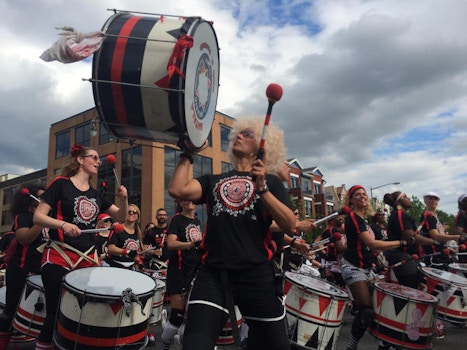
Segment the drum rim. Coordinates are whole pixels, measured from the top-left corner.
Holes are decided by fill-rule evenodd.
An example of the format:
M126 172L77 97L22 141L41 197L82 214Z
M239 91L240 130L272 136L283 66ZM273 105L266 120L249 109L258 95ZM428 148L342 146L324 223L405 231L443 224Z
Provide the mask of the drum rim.
M295 272L287 271L285 274L286 279L298 286L306 290L312 291L317 294L330 297L332 299L341 299L346 300L349 298L349 294L343 290L338 286L332 283L319 279L315 278ZM337 293L327 294L325 291L321 290L314 289L308 286L298 283L287 276L290 275L298 275L308 279L310 279L316 282L317 281L320 283L332 286Z
M406 299L410 301L414 301L418 303L433 304L435 304L439 302L438 298L426 292L416 289L401 285L397 285L404 289L409 289L413 290L430 297L431 300L424 300L416 299L410 296L397 294L391 290L387 290L380 287L380 285L396 285L395 283L385 282L383 281L373 282L373 287L378 290L384 292L389 295L397 297L401 299Z
M441 272L456 276L456 278L461 278L465 279L465 283L458 281L459 282L452 281L448 279L443 279L438 275L429 273L429 271L439 270L438 269L430 267L422 267L422 272L427 275L431 278L437 280L437 281L446 283L454 285L463 288L467 288L467 278L460 276L457 274L448 271L440 270Z

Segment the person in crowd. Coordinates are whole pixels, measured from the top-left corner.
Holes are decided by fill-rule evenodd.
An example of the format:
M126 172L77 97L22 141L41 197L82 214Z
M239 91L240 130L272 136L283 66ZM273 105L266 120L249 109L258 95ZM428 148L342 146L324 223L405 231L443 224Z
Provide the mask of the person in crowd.
M305 232L311 231L312 228L316 227L311 219L300 220L300 212L298 209L294 209L294 214L296 218L296 223L294 231L290 234L284 233L284 244L286 248L284 250L284 257L283 270L285 271L298 270L301 266L305 259L303 254L307 254L306 249L307 247L309 251L310 246L305 241ZM302 246L302 244L306 244L306 247Z
M385 212L377 211L372 217L372 219L370 225L371 228L375 234L375 238L379 240L387 240L387 228L386 217L384 213Z
M436 244L422 246L425 257L424 261L427 266L444 270L449 270L449 264L453 262L453 261L449 255L444 254L445 243L450 240L453 240L462 243L460 234L450 235L445 232L443 224L441 223L436 215L436 210L440 199L439 195L432 191L430 191L425 193L423 197L426 208L421 217L420 230L420 234L425 237L433 239Z
M112 217L108 213L99 214L97 221L96 229L108 229L104 231L100 231L96 233L95 241L95 245L97 249L100 261L102 266L109 266L109 264L105 261L108 257L108 241L112 227L113 221Z
M14 231L9 230L3 233L1 238L0 241L0 268L5 269L7 265L7 257L8 259L7 253L8 249L12 243L16 246L16 243ZM13 251L16 247L12 247Z
M82 230L95 228L98 215L104 212L119 220L124 220L128 210L127 191L123 185L119 187L117 193L120 202L120 206L115 205L91 186L91 178L97 175L101 162L96 149L77 144L72 147L70 155L66 159L61 175L53 179L42 196L41 200L34 214L33 220L35 224L49 229L48 234L50 238L42 256L41 272L46 302L46 318L40 334L36 342L36 349L55 349L52 339L63 277L71 270L99 265L99 260L94 244L95 233L81 233ZM52 210L52 216L48 215Z
M166 292L170 297L170 305L171 311L169 320L165 324L161 337L161 350L168 350L184 320L186 303L191 284L199 267L201 256L198 249L202 238L201 225L199 220L195 215L195 205L192 201L180 200L178 213L171 220L167 232L167 245L169 253L166 286Z
M156 223L153 227L145 231L143 239L144 250L151 248L158 248L156 249L147 251L143 261L148 268L159 267L164 264L159 263L166 263L168 257L167 248L167 228L168 224L167 219L167 211L163 208L158 208L155 213Z
M117 233L115 230L111 231L108 242L108 257L107 262L112 267L126 268L135 270L138 268L143 270L143 264L139 255L142 249L142 232L139 224L140 216L140 208L135 204L130 204L128 207L128 211L126 219L123 223L123 231Z
M28 276L40 274L40 266L42 254L37 249L43 242L42 228L33 223L33 218L34 212L39 204L37 200L28 195L19 191L14 194L11 210L14 220L12 229L16 242L12 247L16 248L11 252L6 273L6 278L8 285L6 292L6 298L5 307L0 317L0 349L6 349L8 345L11 332L12 321L21 297L24 286ZM38 198L42 195L45 189L37 184L25 187L29 193Z
M326 267L325 272L326 279L331 282L342 287L346 286L345 285L341 273L341 258L344 251L346 247L338 244L335 242L331 242L326 249L320 256L321 256ZM344 215L338 215L330 220L329 227L324 230L321 234L319 239L323 240L328 238L332 240L335 235L344 235Z
M454 222L454 234L460 235L462 241L465 241L467 236L467 194L462 194L458 199L458 212L456 215ZM460 255L458 258L460 263L467 263L467 255Z
M208 211L207 223L201 246L204 251L200 268L189 299L183 345L183 350L204 350L214 348L217 338L225 323L228 309L234 328L236 324L233 305L237 304L249 327L248 348L259 350L265 349L272 350L289 349L290 345L287 334L282 290L282 274L277 275L272 259L273 255L270 225L274 219L283 232L290 233L295 229L296 219L291 209L288 194L281 180L275 175L285 158L283 133L273 125L269 124L264 159L256 159L264 124L261 118L249 119L238 119L234 124L229 137L228 155L235 170L217 175L204 175L197 178L190 178L193 155L188 149L184 151L172 177L169 187L169 194L179 200L188 200L197 203L205 203Z
M383 251L408 246L414 243L412 240L388 241L377 240L372 230L365 220L366 216L374 214L365 188L360 185L354 185L349 190L344 200L345 203L352 211L346 216L344 224L347 243L347 247L344 253L344 259L342 267L342 277L347 287L349 288L353 298L353 306L356 313L351 330L351 334L348 341L346 349L351 350L357 349L358 343L365 333L366 329L372 322L374 315L371 299L371 295L368 282L373 273L372 268L376 261L375 251Z

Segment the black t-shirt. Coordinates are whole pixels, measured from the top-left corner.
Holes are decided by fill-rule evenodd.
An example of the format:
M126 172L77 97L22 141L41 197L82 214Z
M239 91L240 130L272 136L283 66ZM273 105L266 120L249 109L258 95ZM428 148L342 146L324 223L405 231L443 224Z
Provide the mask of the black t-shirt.
M88 229L94 229L97 222L97 218L99 214L106 211L112 204L107 198L91 187L86 191L81 191L75 187L71 180L67 177L59 176L54 179L43 194L41 198L53 208L53 214L56 219L65 221L77 225L81 230ZM64 242L77 249L83 252L87 251L94 243L95 233L85 233L75 237L71 237L63 234L63 230L59 229L49 229L49 235L51 239Z
M440 233L444 234L444 227L436 216L429 212L424 212L421 217L421 225L420 234L428 238L432 238L429 232L430 230L435 229ZM435 245L422 245L423 251L425 255L437 253L442 252L445 246L445 242L438 242L441 244Z
M193 219L177 213L171 220L167 231L169 235L173 234L177 236L177 240L181 242L197 242L202 240L202 234L199 219L195 217ZM169 251L169 266L175 266L179 269L185 269L189 271L198 266L201 258L200 253L198 249L185 249L183 250Z
M272 218L266 210L259 195L255 193L253 181L248 172L240 172L235 170L224 174L202 176L197 179L200 183L202 188L202 195L200 201L196 204L205 203L208 213L208 217L205 235L203 241L204 254L202 264L217 269L225 268L238 270L247 269L253 265L260 264L272 259L273 253L271 246L272 233L270 229ZM281 181L278 177L268 174L266 178L268 187L271 192L276 198L290 207L288 194Z
M329 261L336 261L338 260L339 252L335 244L333 245L329 244L327 249L326 260ZM336 234L336 233L343 234L343 232L335 227L331 227L325 230L324 230L322 234L321 235L321 239L325 240L323 239L329 238Z
M371 268L376 261L376 257L373 251L368 247L364 243L359 237L360 232L369 231L374 237L374 233L364 219L352 212L346 216L344 225L347 242L347 248L344 253L344 258L352 264L360 268Z
M131 234L125 230L117 234L114 230L111 233L108 240L108 245L112 244L119 248L126 249L128 251L132 250L141 251L141 246L136 232ZM120 262L134 262L134 258L126 256L114 255L109 255L109 259Z
M415 232L417 229L414 219L410 217L407 213L400 209L394 208L388 220L388 227L387 225L388 233L388 241L398 241L403 240L402 233L407 230L412 230ZM410 247L401 247L394 249L401 252L405 252L409 254L418 254L418 245L413 245Z
M162 228L155 226L146 231L143 240L143 245L149 245L153 247L157 247L162 248L162 255L158 259L162 261L166 261L168 257L167 246L167 230L168 226ZM150 259L151 256L147 256L146 259Z

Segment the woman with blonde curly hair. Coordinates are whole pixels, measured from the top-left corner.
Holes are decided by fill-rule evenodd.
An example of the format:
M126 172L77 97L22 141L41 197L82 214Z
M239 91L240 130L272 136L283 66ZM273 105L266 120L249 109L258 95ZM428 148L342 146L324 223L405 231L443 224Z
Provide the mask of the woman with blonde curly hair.
M350 338L347 345L346 350L352 350L357 349L358 343L365 333L366 329L371 323L374 316L369 285L369 280L372 274L372 268L376 262L376 252L397 248L413 244L413 240L387 241L379 240L375 239L375 235L371 228L365 220L365 218L374 214L365 188L360 185L354 185L349 190L344 199L344 204L351 208L351 212L346 216L344 224L347 241L347 248L344 253L344 260L341 273L344 281L351 291L354 301L354 310L357 312L352 325ZM384 349L385 344L381 345Z
M231 132L228 151L234 170L219 175L205 175L194 179L190 178L190 164L193 155L186 152L182 154L169 186L169 194L177 199L205 203L208 211L207 225L200 247L202 254L201 266L190 295L183 344L183 350L204 350L213 348L230 312L230 319L235 318L232 311L234 301L249 326L248 349L284 350L290 347L286 330L285 313L281 290L282 280L276 279L273 262L272 234L270 227L273 219L284 232L293 232L296 220L290 208L288 194L281 180L275 175L282 165L285 157L283 133L273 125L269 125L266 143L264 160L256 159L263 126L261 119L242 119L236 121Z

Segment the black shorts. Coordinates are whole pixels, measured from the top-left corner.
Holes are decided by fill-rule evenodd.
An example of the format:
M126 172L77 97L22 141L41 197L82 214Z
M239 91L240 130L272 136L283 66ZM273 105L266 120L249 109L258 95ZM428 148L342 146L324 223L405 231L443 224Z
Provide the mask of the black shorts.
M195 267L192 268L178 269L176 265L175 267L169 263L167 270L166 287L166 295L180 294L184 294L189 292L191 288L192 282L197 272L197 268Z

